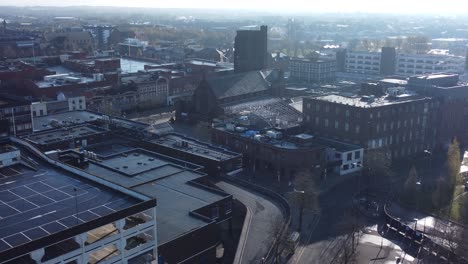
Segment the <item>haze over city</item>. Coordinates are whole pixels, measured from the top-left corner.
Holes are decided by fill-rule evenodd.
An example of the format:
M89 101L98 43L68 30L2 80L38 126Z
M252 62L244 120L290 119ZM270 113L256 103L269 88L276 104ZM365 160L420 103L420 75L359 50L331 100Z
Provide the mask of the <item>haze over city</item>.
M279 1L148 0L136 1L86 0L0 0L0 264L37 264L44 263L85 264L447 264L468 264L468 14L468 1L379 1L361 0L309 1L301 0Z
M122 1L100 0L82 0L78 1L66 0L62 1L58 0L47 0L43 1L29 0L21 0L17 1L5 0L1 0L0 5L33 6L102 6L155 8L214 9L238 9L262 11L312 13L385 13L406 14L410 13L425 14L465 14L468 9L468 3L464 1L453 0L449 0L441 2L435 0L423 1L414 1L396 0L389 2L385 1L363 0L347 1L349 0L319 1L293 0L285 2L268 1L264 0L250 1L246 0L232 1L225 1L203 0L198 1L186 0L170 1L154 0L142 0L130 2Z

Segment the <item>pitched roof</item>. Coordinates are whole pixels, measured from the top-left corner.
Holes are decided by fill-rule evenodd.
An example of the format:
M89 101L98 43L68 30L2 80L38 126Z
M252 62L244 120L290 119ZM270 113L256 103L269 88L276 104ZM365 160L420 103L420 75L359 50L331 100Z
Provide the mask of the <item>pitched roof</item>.
M249 72L209 78L207 81L212 90L217 98L220 99L258 92L268 90L269 88L269 83L265 79L261 72L257 71Z

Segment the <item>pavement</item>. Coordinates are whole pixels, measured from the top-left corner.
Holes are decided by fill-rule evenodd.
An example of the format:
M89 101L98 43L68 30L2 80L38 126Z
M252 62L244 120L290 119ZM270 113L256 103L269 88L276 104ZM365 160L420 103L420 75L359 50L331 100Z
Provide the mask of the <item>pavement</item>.
M402 250L400 246L389 240L381 236L378 232L378 227L376 224L365 229L359 240L355 262L360 263L385 264L396 263L397 258L399 258L403 261L400 263L415 263L415 259L411 256L407 254Z
M261 259L266 255L274 238L273 234L278 230L278 223L282 223L284 220L282 212L279 206L272 202L267 198L262 195L231 184L226 182L220 181L216 185L228 193L233 195L233 197L243 203L247 208L247 213L246 220L248 224L245 229L244 233L239 242L238 251L241 251L237 257L237 262L233 263L260 263Z

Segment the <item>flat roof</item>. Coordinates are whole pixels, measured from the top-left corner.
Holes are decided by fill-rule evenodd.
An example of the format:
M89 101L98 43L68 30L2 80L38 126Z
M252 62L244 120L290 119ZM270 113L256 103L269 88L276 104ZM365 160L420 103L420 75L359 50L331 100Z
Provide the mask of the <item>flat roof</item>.
M33 171L19 164L8 168L0 169L0 253L9 249L90 221L135 205L141 201L119 192L114 191L61 170L57 170L46 165L40 163L38 171ZM90 229L96 228L90 225Z
M219 161L226 160L239 156L240 154L236 153L198 141L198 140L186 137L175 133L171 133L163 136L150 142L168 147L192 154ZM184 141L183 142L188 142L188 146L180 146L176 143Z
M33 117L33 127L34 131L39 131L46 130L54 128L51 124L52 122L57 121L62 124L67 125L82 124L88 122L97 120L102 118L103 115L95 113L88 111L70 111L66 112L58 113L55 114L37 117Z
M339 95L330 95L315 97L310 98L318 101L330 102L345 105L349 105L355 107L368 108L377 107L396 104L427 99L426 97L412 95L410 94L404 94L394 99L388 96L377 97L371 102L366 101L361 97L355 96L357 97L347 97Z
M107 132L107 130L94 126L87 124L77 126L57 129L36 133L23 137L25 139L35 144L40 145L45 145L58 142L65 141L75 138L86 137L103 133Z
M6 153L15 151L19 150L17 148L11 145L0 145L0 154L2 153Z
M351 151L358 150L362 149L362 147L357 145L349 144L344 142L338 141L332 139L320 137L315 139L317 140L316 141L328 147L334 148L335 149L340 152L346 152Z
M158 228L158 243L162 244L202 226L210 223L190 215L189 213L223 199L230 195L201 188L191 182L207 175L194 170L202 167L179 160L176 160L147 150L130 147L123 142L118 143L122 152L116 151L110 155L105 149L113 148L112 144L116 143L111 141L107 147L101 143L99 148L87 147L90 151L94 151L99 157L98 161L90 160L89 166L83 169L89 173L151 197L158 198L158 212L157 216Z

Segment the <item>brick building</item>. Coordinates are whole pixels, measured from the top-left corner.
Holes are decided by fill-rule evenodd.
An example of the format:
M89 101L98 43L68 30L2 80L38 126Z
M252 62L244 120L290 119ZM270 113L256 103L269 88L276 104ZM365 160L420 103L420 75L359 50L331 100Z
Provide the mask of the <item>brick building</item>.
M363 146L366 149L384 149L389 157L397 158L410 156L434 147L436 134L435 121L438 104L433 99L405 92L403 88L389 89L390 94L375 98L374 96L348 97L337 95L303 98L304 125L316 134L327 137Z

